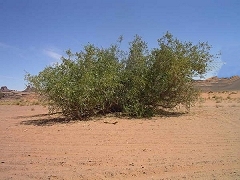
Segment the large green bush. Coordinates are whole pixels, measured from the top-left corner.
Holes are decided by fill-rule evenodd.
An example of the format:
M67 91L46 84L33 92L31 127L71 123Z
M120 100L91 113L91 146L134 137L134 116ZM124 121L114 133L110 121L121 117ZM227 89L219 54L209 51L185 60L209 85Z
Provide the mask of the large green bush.
M173 108L180 104L188 108L194 103L198 96L198 91L194 88L192 78L197 75L201 75L207 72L207 65L216 57L209 53L211 47L206 43L199 43L195 46L190 42L182 42L174 38L168 31L162 38L158 40L159 47L149 50L146 43L139 36L135 36L134 40L130 43L129 52L120 51L119 44L112 45L108 48L98 48L91 44L86 45L83 50L74 54L69 50L66 53L68 57L62 57L62 62L53 66L47 67L37 75L26 74L26 78L29 83L41 96L48 104L51 111L60 110L65 115L74 118L80 118L101 113L102 114L119 111L126 115L138 117L153 116L158 108Z

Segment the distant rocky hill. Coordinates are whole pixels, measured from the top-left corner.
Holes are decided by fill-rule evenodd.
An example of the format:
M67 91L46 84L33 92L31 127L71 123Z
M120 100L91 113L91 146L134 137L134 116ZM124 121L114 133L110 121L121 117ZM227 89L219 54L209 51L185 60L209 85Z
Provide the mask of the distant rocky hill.
M0 88L0 92L14 92L12 91L17 92L33 92L34 90L35 89L29 86L26 87L25 90L21 91L11 90L7 88L9 87L5 86L3 86Z
M0 90L0 92L9 92L12 91L8 89L7 86L2 86Z
M30 86L27 86L25 90L22 92L34 92L34 88Z
M240 90L240 76L233 76L229 78L219 78L215 76L215 77L210 78L205 80L196 80L195 82L195 86L199 88L204 91L231 91Z
M9 90L7 86L2 86L0 90L0 95L1 93L0 99L17 99L23 96L25 96L30 94L35 90L29 86L28 85L24 91Z

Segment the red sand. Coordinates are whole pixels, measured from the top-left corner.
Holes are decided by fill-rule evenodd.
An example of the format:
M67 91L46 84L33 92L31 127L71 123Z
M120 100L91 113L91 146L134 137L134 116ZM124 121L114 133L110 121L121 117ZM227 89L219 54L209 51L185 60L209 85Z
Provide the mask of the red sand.
M189 114L177 114L166 117L155 117L151 119L120 119L115 117L97 118L89 121L63 122L53 116L46 115L47 110L40 106L20 106L0 105L0 179L21 179L25 180L30 179L107 179L153 179L151 180L168 179L240 179L240 91L223 100L219 103L213 98L214 94L205 94L201 102L196 105ZM224 94L215 94L215 96L224 96Z

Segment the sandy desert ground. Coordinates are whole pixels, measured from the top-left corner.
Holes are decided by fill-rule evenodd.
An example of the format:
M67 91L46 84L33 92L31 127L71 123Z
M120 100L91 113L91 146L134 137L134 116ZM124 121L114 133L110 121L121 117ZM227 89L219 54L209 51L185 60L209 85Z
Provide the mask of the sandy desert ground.
M87 121L66 121L58 115L47 115L47 108L37 105L26 106L8 105L0 105L0 180L15 179L25 180L30 179L90 179L132 179L149 180L200 179L208 180L219 179L240 179L240 92L234 92L204 93L197 104L192 108L190 113L183 113L182 109L175 113L170 113L150 119L126 119L114 117L97 118Z

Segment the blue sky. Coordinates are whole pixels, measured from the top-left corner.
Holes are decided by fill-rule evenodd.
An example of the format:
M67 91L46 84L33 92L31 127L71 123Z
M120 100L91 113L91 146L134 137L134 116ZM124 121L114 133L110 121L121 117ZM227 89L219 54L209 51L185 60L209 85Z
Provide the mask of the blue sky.
M165 1L159 0L54 0L0 0L0 86L6 86L10 89L21 90L25 88L24 76L26 71L32 74L36 74L42 70L47 66L59 61L59 59L65 52L69 48L74 52L81 50L88 42L96 44L97 46L108 47L110 44L115 43L119 36L123 35L124 40L122 44L123 48L127 48L128 42L132 40L135 34L141 35L148 44L150 48L157 47L157 39L161 37L167 30L180 40L193 42L206 41L213 46L212 53L214 54L222 51L221 62L215 64L216 68L213 72L209 72L208 76L218 75L222 77L236 75L240 75L240 0L169 0Z

